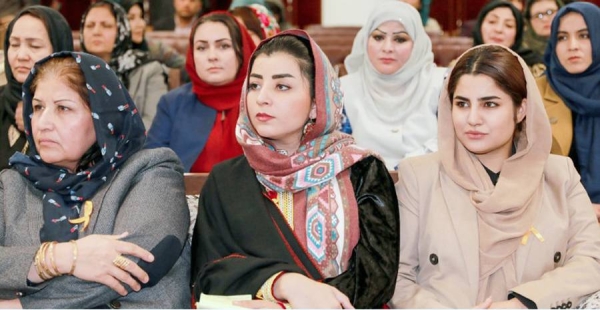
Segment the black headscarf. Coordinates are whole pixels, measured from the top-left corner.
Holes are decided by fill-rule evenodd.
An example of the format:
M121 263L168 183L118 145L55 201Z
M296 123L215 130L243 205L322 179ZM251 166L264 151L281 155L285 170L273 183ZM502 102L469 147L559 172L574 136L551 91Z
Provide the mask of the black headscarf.
M543 59L531 50L522 47L522 43L524 30L524 21L521 13L511 2L504 0L494 0L489 2L483 7L479 13L476 24L473 31L474 46L484 44L481 32L481 27L484 20L488 13L497 8L502 7L510 8L516 21L516 33L514 42L510 49L519 54L525 61L530 68L534 65L543 63Z
M71 30L66 20L61 14L54 10L44 6L30 6L19 12L8 26L4 42L4 61L7 84L0 88L0 170L8 167L8 160L16 151L20 151L24 148L26 140L23 133L14 145L10 148L8 133L10 127L15 125L15 110L19 101L21 101L22 91L22 84L17 81L14 77L11 70L8 59L9 39L16 21L24 15L31 15L42 20L48 33L48 36L54 52L65 51L73 51L73 40Z
M97 7L107 5L111 8L111 11L116 20L117 26L117 35L109 64L126 87L129 88L129 75L132 70L149 61L149 57L148 53L141 50L134 49L131 37L131 30L126 11L118 4L109 0L100 0L90 6L85 12L82 17L80 31L81 51L88 52L85 46L83 33L85 28L85 20L90 10Z
M130 9L134 6L137 5L141 10L141 17L144 18L145 14L143 4L143 0L123 0L122 2L121 0L121 5L124 9L127 14L128 14ZM132 48L135 49L141 50L146 52L150 51L146 40L144 35L142 42L141 43L137 43L132 41Z
M29 156L17 152L10 160L10 164L37 188L43 192L43 213L44 223L40 231L41 241L57 241L62 242L78 238L79 225L70 223L69 219L79 218L84 202L92 197L97 191L127 159L141 149L146 139L145 130L142 120L131 97L111 68L102 59L89 54L73 52L63 52L49 56L38 63L23 85L24 94L23 98L26 134L30 147ZM83 73L88 91L90 108L97 140L92 149L99 149L98 153L89 164L82 165L72 173L63 168L43 162L36 148L32 134L31 117L33 111L30 87L38 67L53 57L73 57Z

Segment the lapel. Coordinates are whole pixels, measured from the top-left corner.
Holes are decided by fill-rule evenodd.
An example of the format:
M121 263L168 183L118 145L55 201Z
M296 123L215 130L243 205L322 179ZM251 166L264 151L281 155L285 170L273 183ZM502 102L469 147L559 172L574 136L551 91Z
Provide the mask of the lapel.
M469 193L455 183L444 173L440 173L440 182L444 201L450 215L451 221L460 246L460 252L465 263L464 270L466 271L471 288L471 299L476 300L479 287L479 247L478 228L475 208L472 204L469 198Z
M29 233L27 234L30 240L27 244L33 244L38 245L41 243L40 238L40 230L43 225L43 210L40 210L43 204L41 199L43 194L33 186L33 183L25 180L24 181L25 184L30 187L26 192L26 196L24 202L27 207L28 229Z
M113 175L109 178L108 183L101 187L93 196L91 200L93 207L92 213L90 219L89 225L85 231L79 231L79 239L94 233L95 227L97 223L104 198L107 192L110 188L112 184L113 180L115 180L120 170L116 170Z
M562 101L562 100L558 95L552 88L547 79L545 79L544 88L543 87L544 90L542 94L544 101L545 106L547 107L558 103Z

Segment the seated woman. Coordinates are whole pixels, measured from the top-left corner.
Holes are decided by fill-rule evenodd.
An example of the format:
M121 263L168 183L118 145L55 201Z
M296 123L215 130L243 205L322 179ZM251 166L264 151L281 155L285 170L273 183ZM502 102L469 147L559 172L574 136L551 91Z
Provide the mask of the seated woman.
M418 12L408 4L398 1L390 1L377 6L370 15L365 25L356 36L351 53L345 60L345 65L349 74L341 78L342 88L345 95L345 113L347 120L342 126L342 130L353 135L358 145L375 151L381 154L388 169L393 170L401 159L437 150L436 116L437 100L442 86L445 69L435 67L430 38L425 32Z
M525 30L523 38L523 47L531 49L535 53L541 58L543 57L550 34L551 24L555 16L557 11L563 4L561 0L527 0L523 13L525 20Z
M189 221L183 186L183 170L175 154L169 149L141 150L145 137L145 129L135 105L112 70L99 58L84 53L62 52L40 60L24 84L24 99L25 127L31 148L28 156L18 152L10 160L12 168L0 172L0 264L5 271L0 279L0 300L0 308L77 308L114 307L119 303L125 308L183 308L189 306L189 259L181 256Z
M83 51L99 57L109 64L123 83L136 104L145 125L148 129L156 113L157 105L160 97L168 91L167 80L167 76L162 65L157 61L152 61L148 53L140 50L132 49L131 30L127 15L121 6L110 0L100 0L91 5L83 16L80 30L81 46Z
M5 73L7 84L0 87L0 170L8 168L9 158L16 152L26 153L28 146L23 127L22 108L22 85L35 62L57 51L73 51L73 42L71 31L65 18L59 13L49 8L42 6L31 6L18 13L8 26L4 43L4 53Z
M600 164L597 160L596 150L600 147L600 138L597 134L600 130L600 122L598 118L600 111L600 49L600 8L594 4L583 2L575 2L560 9L553 22L550 40L545 53L545 62L548 68L545 75L537 80L552 128L553 138L552 153L568 156L572 158L579 173L584 187L591 199L597 216L600 221Z
M200 293L225 295L249 294L265 300L244 302L239 305L250 307L279 307L274 302L287 302L294 308L375 308L384 305L392 297L397 271L399 228L397 204L392 181L383 162L370 152L355 145L351 137L336 130L341 116L343 98L335 72L322 51L304 31L290 30L262 42L250 61L249 75L242 95L240 116L236 133L245 155L217 165L210 174L200 197L199 211L192 248L194 294L197 299Z
M143 0L122 0L121 5L127 14L131 30L132 49L139 50L149 53L148 57L152 60L156 60L170 68L184 69L186 59L170 46L160 41L149 41L145 38L146 22L144 18L145 14L143 7Z
M485 44L497 44L509 48L519 54L525 61L536 77L544 73L545 67L543 64L543 59L537 54L531 50L523 47L522 45L524 26L522 13L510 2L505 0L492 0L485 5L480 11L473 32L474 46Z
M535 81L525 62L515 53L499 45L482 45L471 49L463 54L450 74L440 99L439 114L439 152L402 161L399 167L399 180L396 186L400 206L401 236L399 275L395 293L390 305L395 308L470 308L476 306L486 308L568 308L578 305L581 300L600 289L600 227L595 220L590 201L569 158L550 154L551 131Z
M279 26L274 16L265 6L258 4L251 4L247 6L239 6L230 10L230 13L244 26L245 26L252 38L253 42L257 45L264 39L271 37L280 32Z
M239 113L240 92L247 72L248 60L256 46L243 26L239 25L233 16L223 11L205 15L199 18L192 30L186 61L186 69L192 81L162 96L158 105L157 114L148 133L146 148L168 147L174 150L183 163L186 172L209 172L216 163L241 155L242 150L235 137L235 128Z

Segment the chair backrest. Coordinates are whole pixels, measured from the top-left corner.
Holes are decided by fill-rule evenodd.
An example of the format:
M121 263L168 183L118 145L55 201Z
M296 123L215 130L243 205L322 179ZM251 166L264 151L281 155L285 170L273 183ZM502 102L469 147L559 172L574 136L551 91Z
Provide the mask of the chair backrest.
M208 173L184 173L185 195L199 195L208 177Z

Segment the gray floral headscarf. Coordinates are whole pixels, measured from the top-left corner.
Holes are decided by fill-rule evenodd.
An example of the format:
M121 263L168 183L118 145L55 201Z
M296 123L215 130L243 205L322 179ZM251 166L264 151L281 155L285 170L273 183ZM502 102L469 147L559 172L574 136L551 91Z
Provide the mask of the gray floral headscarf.
M100 0L90 6L82 16L80 31L81 45L82 51L88 52L85 46L83 32L85 28L85 22L87 15L92 8L109 5L117 24L117 37L115 41L115 45L112 51L109 63L110 66L120 79L127 89L129 86L129 75L132 70L149 61L149 57L147 52L141 50L133 49L133 43L131 37L131 28L125 10L118 4L109 0Z

